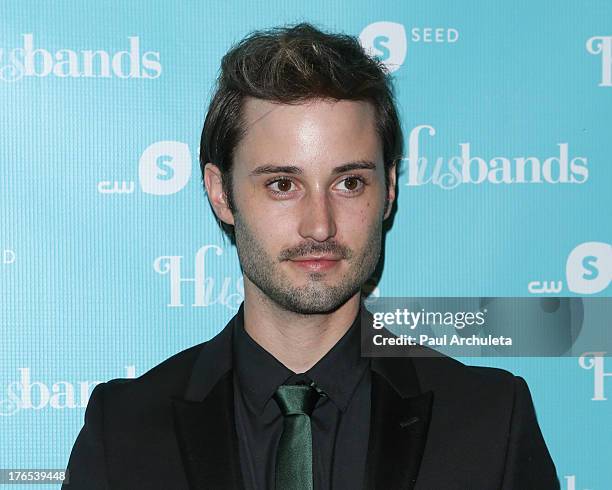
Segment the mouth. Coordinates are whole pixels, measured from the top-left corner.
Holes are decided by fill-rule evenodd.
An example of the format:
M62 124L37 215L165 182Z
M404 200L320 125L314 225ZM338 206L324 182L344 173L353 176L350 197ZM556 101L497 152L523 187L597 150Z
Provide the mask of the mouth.
M320 272L329 270L339 264L341 259L336 256L313 256L301 257L291 260L291 262L303 270Z

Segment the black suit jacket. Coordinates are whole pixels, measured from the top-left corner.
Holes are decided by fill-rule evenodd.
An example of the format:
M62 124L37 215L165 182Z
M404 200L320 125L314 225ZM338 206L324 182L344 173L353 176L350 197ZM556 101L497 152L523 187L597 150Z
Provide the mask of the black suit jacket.
M448 357L420 357L381 357L372 359L371 423L364 490L559 490L556 471L538 425L528 386L523 379L501 369L470 367ZM93 390L85 414L85 421L72 450L68 465L70 483L63 486L63 490L139 489L194 490L242 489L237 436L234 421L232 373L232 319L216 337L173 356L135 380L115 379L99 385Z

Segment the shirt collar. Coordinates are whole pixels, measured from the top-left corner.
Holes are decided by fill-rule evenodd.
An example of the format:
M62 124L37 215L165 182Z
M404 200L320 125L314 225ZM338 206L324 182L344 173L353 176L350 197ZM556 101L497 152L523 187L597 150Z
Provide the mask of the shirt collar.
M242 303L237 313L233 338L233 351L234 365L242 391L261 413L279 386L296 373L285 366L256 342L244 329L244 303ZM313 366L305 374L324 392L340 410L345 411L362 376L370 364L369 358L361 357L360 340L360 311L343 337ZM364 308L362 301L360 308Z

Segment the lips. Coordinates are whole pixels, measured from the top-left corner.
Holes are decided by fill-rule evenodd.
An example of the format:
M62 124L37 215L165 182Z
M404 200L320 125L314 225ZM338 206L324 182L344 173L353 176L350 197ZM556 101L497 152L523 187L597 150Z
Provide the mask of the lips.
M340 257L333 255L323 255L319 256L310 256L300 257L290 261L300 268L312 271L323 271L331 269L339 263L341 259Z
M311 255L309 256L299 257L295 259L291 259L297 262L304 261L335 261L340 260L340 257L336 255Z

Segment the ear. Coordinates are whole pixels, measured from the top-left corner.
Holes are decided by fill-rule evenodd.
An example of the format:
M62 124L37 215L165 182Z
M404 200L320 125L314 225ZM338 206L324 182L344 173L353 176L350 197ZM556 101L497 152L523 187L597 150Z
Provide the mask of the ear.
M394 160L392 165L389 167L388 172L389 185L386 197L385 210L384 214L383 219L387 219L391 212L392 207L396 197L396 161Z
M227 203L227 197L223 191L222 180L222 173L216 165L212 163L206 163L204 170L204 181L209 200L217 217L222 221L230 225L234 225L234 220L233 215Z

